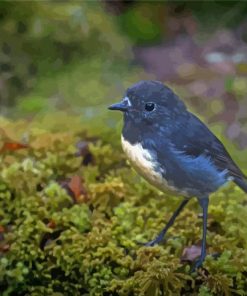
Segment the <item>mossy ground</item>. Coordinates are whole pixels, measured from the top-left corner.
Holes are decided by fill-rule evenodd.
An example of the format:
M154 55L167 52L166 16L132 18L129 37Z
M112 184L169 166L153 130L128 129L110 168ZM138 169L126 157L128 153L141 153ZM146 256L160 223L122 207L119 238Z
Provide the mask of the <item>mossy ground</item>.
M0 295L6 296L81 295L100 296L217 295L245 295L247 290L247 209L246 204L247 196L232 184L213 195L210 200L208 228L208 244L207 249L209 254L219 253L220 257L216 260L209 256L205 261L204 269L195 274L190 274L190 264L180 260L185 248L200 244L202 220L198 218L199 208L196 201L192 199L168 233L164 243L152 248L144 247L137 243L153 239L167 221L180 201L179 197L166 195L152 188L134 172L126 161L120 146L120 125L115 122L118 115L107 113L106 106L118 99L126 87L143 78L152 78L134 65L129 41L120 34L112 17L97 4L90 2L51 2L14 3L1 1L1 49L0 56L3 63L1 70L9 79L1 79L1 104L15 108L10 112L1 105L1 112L8 112L12 117L29 119L11 121L0 117L0 232ZM239 75L226 78L227 91L237 96L240 111L246 109L241 104L246 93L246 78ZM143 36L138 29L130 32L132 39L141 42L157 34L157 27L140 19L137 25L143 29ZM200 104L201 114L217 115L223 104L217 96L213 109L210 103ZM239 165L246 170L246 151L237 151L228 141L227 146ZM202 101L186 93L187 87L174 85L180 96L192 106ZM137 19L135 9L121 18L117 17L121 23L128 24ZM221 136L225 127L216 122L215 132ZM193 79L200 82L204 74L199 71ZM243 127L245 123L243 113L238 115ZM17 149L22 141L27 144L27 148Z
M48 114L41 120L11 122L1 118L1 126L7 135L18 141L24 133L29 147L20 150L6 149L1 153L0 172L0 208L1 226L0 249L0 294L5 296L10 295L113 295L144 295L148 296L171 295L245 295L247 290L247 219L246 194L232 184L215 193L210 199L207 249L209 254L219 253L220 257L216 261L208 255L203 269L194 274L190 274L190 263L180 262L184 248L200 243L202 221L198 217L199 208L195 199L191 201L167 235L165 242L155 247L143 247L136 242L145 242L153 238L164 225L180 201L179 197L166 195L157 191L140 178L128 165L120 147L119 130L103 128L99 131L82 124L79 117L59 113L52 114L53 122ZM85 147L89 148L78 150L80 146Z

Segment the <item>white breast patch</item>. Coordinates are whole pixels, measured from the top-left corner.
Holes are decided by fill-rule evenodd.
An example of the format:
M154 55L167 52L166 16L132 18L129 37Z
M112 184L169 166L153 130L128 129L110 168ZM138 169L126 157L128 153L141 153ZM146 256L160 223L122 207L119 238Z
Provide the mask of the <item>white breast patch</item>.
M142 176L149 182L153 185L158 188L162 191L167 191L167 190L175 192L177 192L177 191L173 186L169 186L167 182L162 175L162 172L165 172L165 168L157 170L157 167L155 170L156 164L156 160L154 156L146 149L144 149L140 143L133 145L130 143L122 136L121 140L123 149L127 156L129 160L133 166L141 176Z

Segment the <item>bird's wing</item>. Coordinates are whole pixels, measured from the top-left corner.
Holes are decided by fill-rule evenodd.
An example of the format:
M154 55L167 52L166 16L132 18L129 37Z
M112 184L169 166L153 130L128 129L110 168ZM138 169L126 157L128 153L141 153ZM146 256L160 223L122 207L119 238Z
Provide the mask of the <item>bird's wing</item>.
M215 135L208 129L204 123L200 121L197 117L192 114L190 114L189 118L182 130L173 137L172 145L173 145L175 149L182 152L186 155L193 157L197 157L200 155L204 155L212 161L219 171L228 170L229 176L236 178L246 178L239 168L235 163L223 145Z

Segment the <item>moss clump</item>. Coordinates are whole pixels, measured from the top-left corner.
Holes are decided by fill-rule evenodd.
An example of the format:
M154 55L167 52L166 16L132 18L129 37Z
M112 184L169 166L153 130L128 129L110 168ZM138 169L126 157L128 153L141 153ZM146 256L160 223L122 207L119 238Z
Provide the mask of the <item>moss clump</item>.
M197 244L201 236L201 222L197 215L197 202L192 200L167 235L166 242L156 247L144 247L137 243L152 239L165 224L179 202L178 198L168 196L157 191L140 178L129 166L122 153L116 131L102 130L100 138L97 131L85 132L86 126L82 127L79 119L72 116L55 129L48 116L41 122L11 122L1 119L1 126L8 135L15 136L17 141L28 130L28 148L17 150L6 150L1 152L0 173L0 295L9 295L112 295L116 296L135 295L151 296L166 295L246 295L247 287L247 219L246 195L233 185L224 188L212 196L209 210L208 243L208 252L221 254L217 260L209 256L204 263L204 269L195 274L190 274L189 264L179 262L184 247ZM79 141L86 141L81 144L85 149L78 151ZM52 115L60 122L61 114Z

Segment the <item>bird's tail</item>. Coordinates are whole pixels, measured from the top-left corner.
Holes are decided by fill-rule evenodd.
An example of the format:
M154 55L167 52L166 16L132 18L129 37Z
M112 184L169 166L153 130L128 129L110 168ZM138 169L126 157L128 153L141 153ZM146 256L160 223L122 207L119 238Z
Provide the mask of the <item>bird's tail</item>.
M234 181L241 189L247 193L247 180L242 179L238 178L235 178Z

